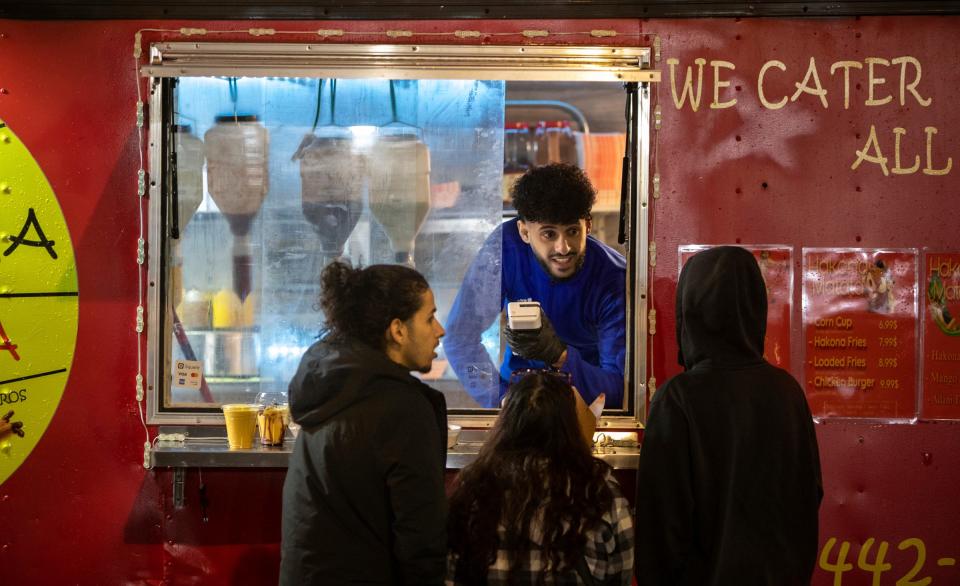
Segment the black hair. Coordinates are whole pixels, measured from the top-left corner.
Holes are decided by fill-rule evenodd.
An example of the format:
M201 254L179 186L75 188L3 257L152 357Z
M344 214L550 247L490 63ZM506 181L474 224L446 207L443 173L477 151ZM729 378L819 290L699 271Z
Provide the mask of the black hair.
M511 198L521 220L542 223L573 224L590 217L592 208L596 199L596 192L587 175L577 166L563 163L556 163L532 169L520 177L511 187Z
M507 580L509 584L527 583L519 570L531 550L530 531L536 525L543 536L539 554L545 563L536 583L544 583L548 573L554 577L573 570L584 553L587 531L599 526L604 513L612 507L614 495L606 479L610 469L607 464L595 458L579 427L572 387L559 377L548 373L529 374L510 387L496 424L474 463L464 468L459 477L459 483L450 499L448 526L449 547L457 558L455 575L459 584L485 584L488 568L496 559L499 548L508 551L509 570ZM505 529L502 543L497 532L500 525Z
M374 265L364 268L354 268L349 264L337 259L325 267L321 274L321 288L320 305L326 317L325 335L345 341L357 341L379 350L384 350L386 346L385 333L393 319L409 320L422 306L422 296L429 288L426 278L414 269L400 265Z

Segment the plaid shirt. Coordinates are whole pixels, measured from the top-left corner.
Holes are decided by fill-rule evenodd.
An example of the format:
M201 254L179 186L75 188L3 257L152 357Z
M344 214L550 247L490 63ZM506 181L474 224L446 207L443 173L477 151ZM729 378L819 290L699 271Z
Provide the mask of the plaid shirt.
M613 492L614 500L611 509L604 514L598 527L588 531L584 555L587 567L597 584L627 586L631 583L634 557L634 528L628 501L624 498L616 480L608 473L607 482ZM538 528L533 528L530 535L531 549L521 562L519 577L520 584L535 584L539 573L544 567L546 560L542 559L538 546L541 536ZM501 548L494 563L488 568L487 585L492 586L506 585L509 569L508 552ZM556 576L549 574L545 575L546 583L561 586L584 585L575 568L565 568ZM456 556L451 553L448 559L448 569L447 586L458 586L462 584L454 579ZM502 524L499 528L501 543L504 539L504 528Z

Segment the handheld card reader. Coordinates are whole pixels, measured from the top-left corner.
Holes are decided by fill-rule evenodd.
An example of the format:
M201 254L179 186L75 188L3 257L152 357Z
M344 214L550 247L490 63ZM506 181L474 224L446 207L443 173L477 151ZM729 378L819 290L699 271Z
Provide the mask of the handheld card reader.
M508 303L507 309L508 325L511 330L537 330L542 327L541 316L541 307L539 302L531 301L517 301Z

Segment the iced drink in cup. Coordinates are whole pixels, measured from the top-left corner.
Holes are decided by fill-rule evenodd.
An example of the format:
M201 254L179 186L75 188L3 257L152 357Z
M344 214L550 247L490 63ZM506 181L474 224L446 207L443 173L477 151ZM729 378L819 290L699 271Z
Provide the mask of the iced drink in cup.
M254 435L257 425L258 406L249 404L224 404L222 408L226 425L228 442L230 449L252 449Z

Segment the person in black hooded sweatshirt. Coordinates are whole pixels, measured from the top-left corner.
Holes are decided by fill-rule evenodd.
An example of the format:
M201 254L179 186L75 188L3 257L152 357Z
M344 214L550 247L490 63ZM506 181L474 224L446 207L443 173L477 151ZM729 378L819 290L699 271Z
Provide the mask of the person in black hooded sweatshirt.
M791 375L763 360L767 307L766 289L753 254L739 247L719 247L696 254L681 271L676 298L676 326L680 363L685 371L667 381L653 397L640 455L637 492L637 540L635 570L639 586L790 586L810 584L818 545L818 509L823 494L818 449L812 418L803 391Z
M429 372L443 329L436 319L434 297L424 277L411 268L395 265L376 265L360 270L335 261L323 269L321 303L326 321L327 333L307 350L288 389L292 418L302 426L291 455L283 490L280 584L336 586L342 584L442 584L446 567L446 504L444 482L446 447L446 408L443 396L411 375L411 371Z

